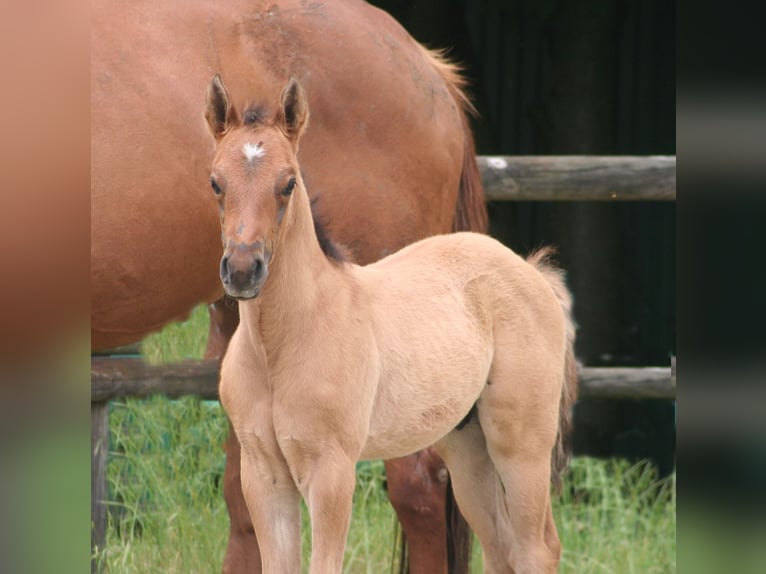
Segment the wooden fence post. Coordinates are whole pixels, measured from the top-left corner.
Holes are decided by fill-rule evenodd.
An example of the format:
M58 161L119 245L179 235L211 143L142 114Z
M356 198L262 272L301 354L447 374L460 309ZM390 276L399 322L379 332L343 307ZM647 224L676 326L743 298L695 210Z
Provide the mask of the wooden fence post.
M107 517L107 498L106 465L109 446L109 424L108 417L109 411L108 402L91 403L91 529L91 574L102 571L101 561L94 556L96 549L100 550L104 548Z

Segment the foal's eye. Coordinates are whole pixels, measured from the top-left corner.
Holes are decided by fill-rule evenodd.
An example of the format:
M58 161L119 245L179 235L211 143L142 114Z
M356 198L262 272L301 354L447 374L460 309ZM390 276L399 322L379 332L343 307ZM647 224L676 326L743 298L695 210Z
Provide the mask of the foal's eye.
M293 191L296 184L296 180L295 177L291 177L286 186L284 187L280 193L284 196L289 196Z
M216 196L220 196L222 194L222 190L221 189L215 180L215 179L211 178L210 181L211 186Z

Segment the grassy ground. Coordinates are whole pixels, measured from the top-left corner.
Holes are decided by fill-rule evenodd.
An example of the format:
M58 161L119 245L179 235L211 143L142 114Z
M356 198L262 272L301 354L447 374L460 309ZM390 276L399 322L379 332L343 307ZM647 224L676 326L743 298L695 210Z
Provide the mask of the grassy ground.
M227 426L219 404L190 398L172 402L159 397L148 400L112 403L110 416L111 440L108 472L111 506L106 544L99 554L110 572L150 573L159 572L209 573L219 571L228 530L228 520L221 490L224 459L222 448ZM589 573L642 574L675 572L676 538L675 501L675 477L658 483L647 465L630 466L624 462L577 459L572 464L561 496L555 500L554 513L564 548L560 573ZM360 463L344 570L350 573L388 573L396 556L396 520L383 487L384 477L382 462ZM206 310L198 309L188 321L146 341L142 353L152 361L201 357L207 330ZM482 572L480 546L475 543L472 572ZM308 556L310 545L308 529L304 527L304 554Z

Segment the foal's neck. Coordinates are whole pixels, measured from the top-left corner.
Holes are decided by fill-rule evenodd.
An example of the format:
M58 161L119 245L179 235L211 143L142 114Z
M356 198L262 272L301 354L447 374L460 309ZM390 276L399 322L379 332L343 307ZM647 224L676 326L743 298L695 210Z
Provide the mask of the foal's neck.
M321 248L315 230L310 200L302 182L295 190L282 220L267 279L262 291L251 308L250 301L240 308L244 318L257 308L257 318L259 333L267 349L280 347L287 339L301 333L327 299L326 294L338 284L337 280L343 272L341 265L330 261Z

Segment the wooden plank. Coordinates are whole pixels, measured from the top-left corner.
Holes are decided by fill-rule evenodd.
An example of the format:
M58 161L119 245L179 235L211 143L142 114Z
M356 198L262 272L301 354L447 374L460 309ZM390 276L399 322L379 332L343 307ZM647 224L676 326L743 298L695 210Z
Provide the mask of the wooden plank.
M107 516L107 495L106 466L109 444L108 402L91 402L91 409L91 529L91 555L93 556L96 548L103 548L105 543ZM91 574L101 571L101 566L97 560L91 558Z
M583 368L580 372L579 398L626 399L675 399L675 378L668 367L603 367L599 368Z
M97 350L92 351L91 354L95 356L126 355L134 355L138 356L141 355L141 343L137 342L109 349Z
M99 402L124 397L144 398L154 394L163 394L171 398L177 398L186 395L196 395L206 399L217 399L218 365L215 360L201 361L188 361L166 365L148 365L142 359L124 358L111 359L93 357L91 365L91 401ZM587 367L580 370L580 384L579 397L584 398L589 397L631 399L675 399L675 379L669 367L627 367L623 368Z
M536 201L676 201L676 156L477 156L487 201L529 200Z
M163 365L149 365L141 359L127 358L101 358L93 357L91 361L91 400L99 402L121 397L130 397L143 398L156 394L162 394L174 399L188 395L196 395L206 399L217 399L218 369L217 361L185 361L178 363Z

